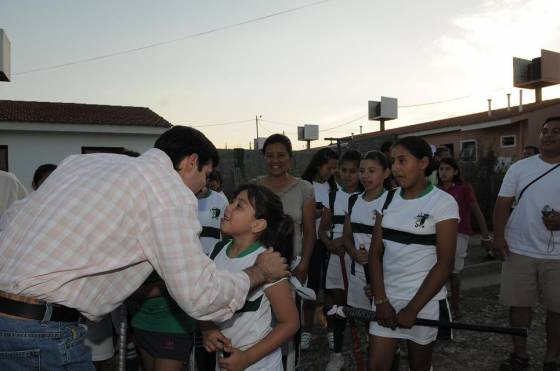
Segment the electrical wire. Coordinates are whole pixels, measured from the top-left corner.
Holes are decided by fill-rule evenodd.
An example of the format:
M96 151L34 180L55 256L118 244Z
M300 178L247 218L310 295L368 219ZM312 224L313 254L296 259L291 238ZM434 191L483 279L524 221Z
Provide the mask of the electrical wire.
M227 25L214 28L209 30L191 34L177 38L169 40L158 42L135 48L128 49L102 55L78 60L60 64L13 73L12 75L23 75L50 70L57 69L74 65L105 59L136 52L177 42L214 33L248 24L262 21L274 17L298 11L310 7L316 6L331 0L321 0L315 2L292 8L280 11L266 15Z

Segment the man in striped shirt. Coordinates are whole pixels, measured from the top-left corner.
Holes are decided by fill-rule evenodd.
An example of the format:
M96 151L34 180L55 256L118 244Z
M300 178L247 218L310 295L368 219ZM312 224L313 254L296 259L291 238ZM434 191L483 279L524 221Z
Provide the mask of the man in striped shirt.
M136 158L113 154L75 155L65 159L38 190L6 211L0 222L0 360L3 370L23 370L39 366L43 369L56 370L71 366L80 370L92 370L90 356L83 345L84 327L80 324L79 314L95 321L114 309L139 287L154 269L163 279L170 294L186 313L197 319L224 321L244 305L248 292L253 288L289 275L285 262L278 254L271 251L262 255L255 265L240 274L217 270L213 262L203 254L198 236L202 228L197 219L197 201L195 194L205 185L207 176L218 163L217 149L203 134L192 128L177 126L160 135L153 148Z

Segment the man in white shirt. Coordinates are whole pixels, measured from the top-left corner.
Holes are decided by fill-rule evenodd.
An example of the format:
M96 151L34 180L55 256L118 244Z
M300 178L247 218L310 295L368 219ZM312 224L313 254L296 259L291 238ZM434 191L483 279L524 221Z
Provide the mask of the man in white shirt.
M0 217L4 211L8 209L13 202L17 200L22 199L28 194L25 188L17 178L16 176L10 173L0 170Z
M557 370L556 360L560 357L560 186L560 117L551 117L544 122L540 135L540 144L541 154L520 160L510 167L505 176L495 205L494 214L495 250L503 259L500 299L501 303L510 307L510 324L515 327L530 327L532 310L541 291L547 311L547 350L544 361L543 370ZM521 337L513 337L513 354L500 366L500 370L523 370L528 367L527 338ZM517 207L509 214L515 199Z
M181 126L176 126L161 135L153 148L136 158L114 154L74 155L64 160L44 184L24 200L14 205L5 213L0 222L0 360L3 370L40 369L59 370L71 368L75 370L92 370L91 356L83 344L85 328L80 321L80 314L95 321L116 308L143 283L153 269L164 279L168 292L185 312L196 319L224 321L243 306L250 290L267 282L274 282L289 275L286 262L279 254L268 251L260 255L254 266L238 273L217 270L214 263L203 253L199 238L201 227L197 218L198 202L195 195L206 183L206 177L218 163L218 153L213 144L198 130Z

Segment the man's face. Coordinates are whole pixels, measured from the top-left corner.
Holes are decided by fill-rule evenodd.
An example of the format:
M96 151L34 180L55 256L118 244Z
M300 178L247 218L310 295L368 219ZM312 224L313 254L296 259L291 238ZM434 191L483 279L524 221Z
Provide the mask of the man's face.
M213 171L213 165L211 161L202 166L202 170L199 170L198 165L198 154L192 154L181 161L179 173L185 185L190 188L193 193L196 194L200 192L206 185L208 175Z
M541 150L545 154L555 156L560 155L560 121L550 121L543 126L539 137Z

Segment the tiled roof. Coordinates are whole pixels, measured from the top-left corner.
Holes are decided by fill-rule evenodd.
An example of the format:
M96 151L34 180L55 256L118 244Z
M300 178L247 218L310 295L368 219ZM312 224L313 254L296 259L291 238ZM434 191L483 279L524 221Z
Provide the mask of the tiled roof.
M509 111L505 108L492 110L492 115L488 117L488 111L485 111L467 115L405 126L386 130L358 135L354 135L353 140L359 140L373 138L388 135L398 135L407 134L429 130L451 127L469 125L486 122L510 118L523 115L530 112L556 105L560 105L560 98L548 100L537 103L523 104L523 111L519 112L518 106L512 106ZM348 139L351 137L347 137L343 139Z
M160 127L171 127L172 125L166 120L148 108L140 107L102 105L71 103L38 102L28 101L20 101L0 100L0 121L23 122L58 123L69 124L87 124L110 125L126 125Z

